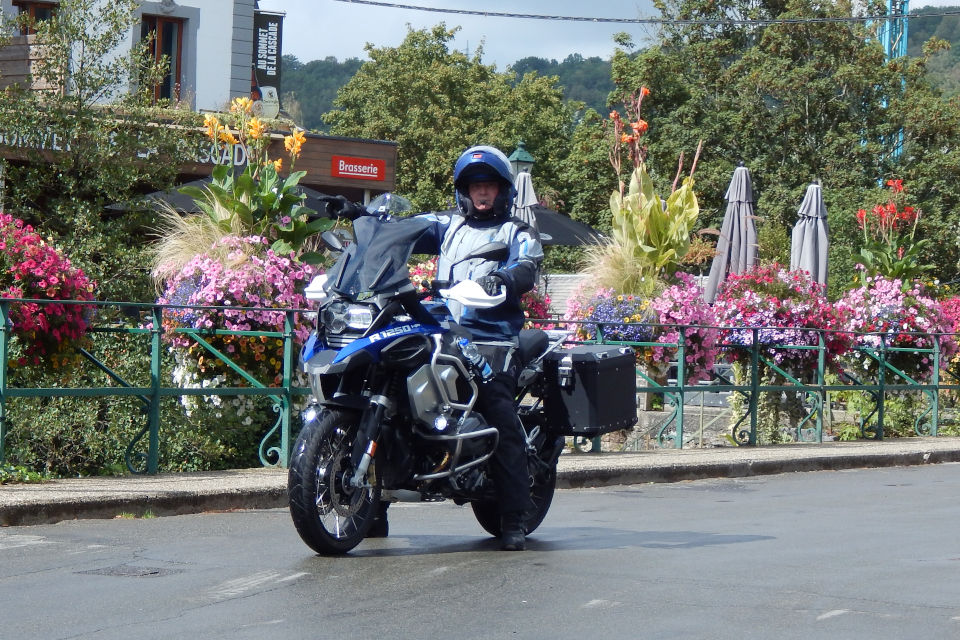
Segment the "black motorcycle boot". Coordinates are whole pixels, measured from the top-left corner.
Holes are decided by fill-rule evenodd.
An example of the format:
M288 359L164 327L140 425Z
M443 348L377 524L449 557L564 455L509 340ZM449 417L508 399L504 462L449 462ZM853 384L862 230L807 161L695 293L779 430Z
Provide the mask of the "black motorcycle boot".
M525 550L525 534L523 512L513 512L503 514L501 518L501 549L507 551L521 551Z
M366 535L367 538L378 538L387 537L389 532L389 526L387 516L387 512L390 502L382 501L377 505L375 515L374 515L372 524Z

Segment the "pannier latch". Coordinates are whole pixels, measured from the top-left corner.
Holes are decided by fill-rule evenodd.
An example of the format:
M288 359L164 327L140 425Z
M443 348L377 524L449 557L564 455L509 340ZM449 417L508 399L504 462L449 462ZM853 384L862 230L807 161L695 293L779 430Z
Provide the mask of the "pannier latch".
M571 355L566 355L559 361L557 369L558 383L559 387L565 389L569 389L573 387L573 381L574 377L573 372L573 364Z

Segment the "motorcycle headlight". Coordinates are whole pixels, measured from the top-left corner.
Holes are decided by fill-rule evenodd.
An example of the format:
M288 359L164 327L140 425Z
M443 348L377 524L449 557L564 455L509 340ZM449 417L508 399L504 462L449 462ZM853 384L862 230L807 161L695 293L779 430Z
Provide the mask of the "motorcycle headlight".
M347 308L346 323L349 328L357 330L365 330L370 327L374 320L372 309L366 306L351 306Z
M366 330L373 323L373 310L367 305L349 305L339 302L327 306L322 313L322 320L324 325L330 333L338 334L348 329L359 330Z

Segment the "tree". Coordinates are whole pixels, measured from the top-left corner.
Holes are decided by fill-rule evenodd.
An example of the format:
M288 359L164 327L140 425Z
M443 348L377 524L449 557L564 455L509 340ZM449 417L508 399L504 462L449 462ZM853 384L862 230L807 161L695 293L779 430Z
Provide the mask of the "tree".
M124 54L128 35L139 22L137 0L116 0L107 4L96 0L62 0L55 18L35 24L37 49L44 52L33 74L54 85L52 90L38 91L15 87L0 93L0 122L7 140L14 141L23 153L23 160L7 164L7 208L51 237L101 286L101 295L109 299L152 300L146 252L130 238L146 238L150 221L141 214L106 215L104 205L128 200L139 191L171 187L177 168L187 161L201 139L198 116L175 105L153 106L150 88L163 69L162 63L153 65L144 54L147 43L142 41L129 55Z
M481 49L472 57L448 49L455 32L440 24L429 30L409 30L404 42L397 48L366 46L370 61L364 63L354 77L338 92L334 110L323 116L333 134L392 140L399 144L397 167L397 191L410 198L418 208L445 208L453 204L452 167L459 154L471 144L491 144L509 153L521 138L537 159L535 170L538 194L549 194L555 187L558 161L565 156L572 123L572 110L563 102L563 94L555 79L528 73L517 81L513 72L502 73L480 62Z

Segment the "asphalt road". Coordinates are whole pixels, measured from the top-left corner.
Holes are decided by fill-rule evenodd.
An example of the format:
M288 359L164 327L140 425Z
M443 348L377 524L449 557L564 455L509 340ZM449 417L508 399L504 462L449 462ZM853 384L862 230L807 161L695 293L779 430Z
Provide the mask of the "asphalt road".
M808 473L558 492L551 513L524 553L504 553L476 524L469 509L448 505L396 505L391 511L391 538L364 542L350 557L316 557L300 542L284 510L243 511L146 519L86 520L0 529L0 639L128 638L603 638L764 639L957 637L960 633L960 556L956 533L960 528L960 465L945 464L919 467Z

